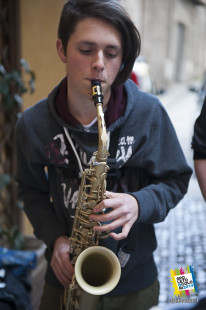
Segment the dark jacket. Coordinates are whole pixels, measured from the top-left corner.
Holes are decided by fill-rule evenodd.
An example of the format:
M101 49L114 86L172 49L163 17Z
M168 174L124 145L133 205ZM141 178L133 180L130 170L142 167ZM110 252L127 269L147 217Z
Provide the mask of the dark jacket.
M200 115L198 117L195 122L194 128L194 132L192 140L192 147L194 151L194 159L205 159L206 157L206 96L201 110L201 111Z
M109 135L119 130L119 138L116 151L117 168L122 171L122 176L119 182L126 192L130 193L137 199L140 209L140 215L130 232L127 239L118 242L110 238L103 240L102 244L111 249L118 255L120 248L131 255L125 267L122 267L122 275L119 283L110 295L121 295L141 289L153 283L157 276L157 272L153 257L153 253L157 245L153 224L164 220L168 213L183 197L186 192L191 174L191 170L186 162L172 125L165 110L157 98L139 90L132 81L127 81L124 85L127 97L127 103L124 115L107 128ZM47 258L50 262L53 241L62 234L70 235L78 193L79 184L71 174L70 166L75 166L71 155L72 151L66 133L70 135L84 168L87 166L93 153L98 147L98 127L93 127L88 131L80 125L74 127L65 123L57 114L55 108L55 98L58 92L59 86L57 86L48 97L25 111L18 121L16 131L18 166L16 176L19 186L19 194L24 203L25 211L34 229L34 234L47 245ZM50 284L59 285L50 267L45 278Z

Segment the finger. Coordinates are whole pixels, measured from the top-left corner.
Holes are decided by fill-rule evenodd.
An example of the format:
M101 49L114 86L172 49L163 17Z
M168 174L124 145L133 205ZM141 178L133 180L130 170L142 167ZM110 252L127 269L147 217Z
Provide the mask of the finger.
M116 192L106 191L106 197L109 198L114 198L118 196Z
M95 206L93 210L97 213L102 211L102 210L111 208L114 209L118 207L122 204L122 200L118 198L114 198L113 196L113 199L106 199L101 202ZM112 198L111 196L110 198Z
M70 274L69 276L57 266L53 269L55 274L57 278L60 282L62 284L66 286L67 286L71 283L72 277L74 275Z
M69 255L66 257L62 257L62 268L64 271L65 272L69 274L67 275L73 275L74 271L74 268L70 260Z
M127 238L128 235L131 228L129 225L125 225L123 228L121 233L117 234L115 232L111 232L109 235L114 239L117 241L122 240L126 238Z
M62 285L67 286L71 283L72 276L71 274L69 275L64 272L58 264L54 264L52 267L53 270L57 278L60 282Z
M51 265L54 271L55 271L59 278L64 279L65 279L65 277L70 280L72 277L74 273L74 269L69 259L69 256L67 252L67 255L61 255L54 253L54 254L51 261Z
M116 210L113 210L107 213L99 214L93 214L89 217L91 221L92 220L98 222L104 222L115 219L118 217L122 216L123 214L119 212L119 211L115 209Z
M125 223L124 219L123 218L119 218L117 219L112 222L108 224L97 226L95 226L93 227L94 231L98 231L102 232L103 231L111 231L119 227L124 225Z

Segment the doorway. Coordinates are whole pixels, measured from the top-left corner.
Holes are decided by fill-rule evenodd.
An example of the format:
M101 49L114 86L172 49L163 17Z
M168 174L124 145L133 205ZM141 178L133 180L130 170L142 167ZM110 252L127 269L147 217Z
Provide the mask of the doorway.
M177 81L181 81L183 77L183 73L184 57L184 52L185 34L185 25L182 23L178 23L177 26L177 43L176 58L176 62L175 79Z

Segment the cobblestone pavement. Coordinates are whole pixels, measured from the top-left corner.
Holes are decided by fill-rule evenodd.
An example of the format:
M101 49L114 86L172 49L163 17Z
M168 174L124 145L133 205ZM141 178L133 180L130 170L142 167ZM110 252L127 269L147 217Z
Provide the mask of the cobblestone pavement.
M206 204L202 197L195 175L193 173L189 187L188 192L180 202L169 214L163 223L155 224L156 235L158 242L158 247L155 253L155 259L158 268L160 285L160 292L159 309L169 309L171 305L171 301L174 293L173 285L170 281L170 270L173 269L183 267L183 269L188 265L193 265L194 270L198 286L198 299L206 295L206 208ZM193 166L192 153L190 146L194 121L199 113L195 104L195 95L189 93L184 85L182 86L174 87L168 92L168 96L166 95L161 98L174 125L183 150L190 165Z
M188 193L185 197L174 210L172 210L164 222L156 225L155 226L158 243L158 248L155 253L155 259L158 267L160 286L160 297L159 306L162 310L166 305L170 304L170 301L173 297L174 290L170 281L170 269L173 269L182 267L184 268L188 265L193 265L196 277L199 292L198 297L200 298L206 295L206 230L205 226L206 220L206 206L204 201L200 198L195 198Z

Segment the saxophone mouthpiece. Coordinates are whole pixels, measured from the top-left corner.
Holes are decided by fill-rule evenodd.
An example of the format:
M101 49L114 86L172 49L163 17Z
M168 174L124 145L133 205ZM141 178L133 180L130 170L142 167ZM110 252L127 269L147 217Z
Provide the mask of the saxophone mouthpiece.
M93 80L91 81L92 87L92 100L93 100L95 105L97 105L99 103L103 104L103 97L104 99L102 92L101 83L99 81Z

